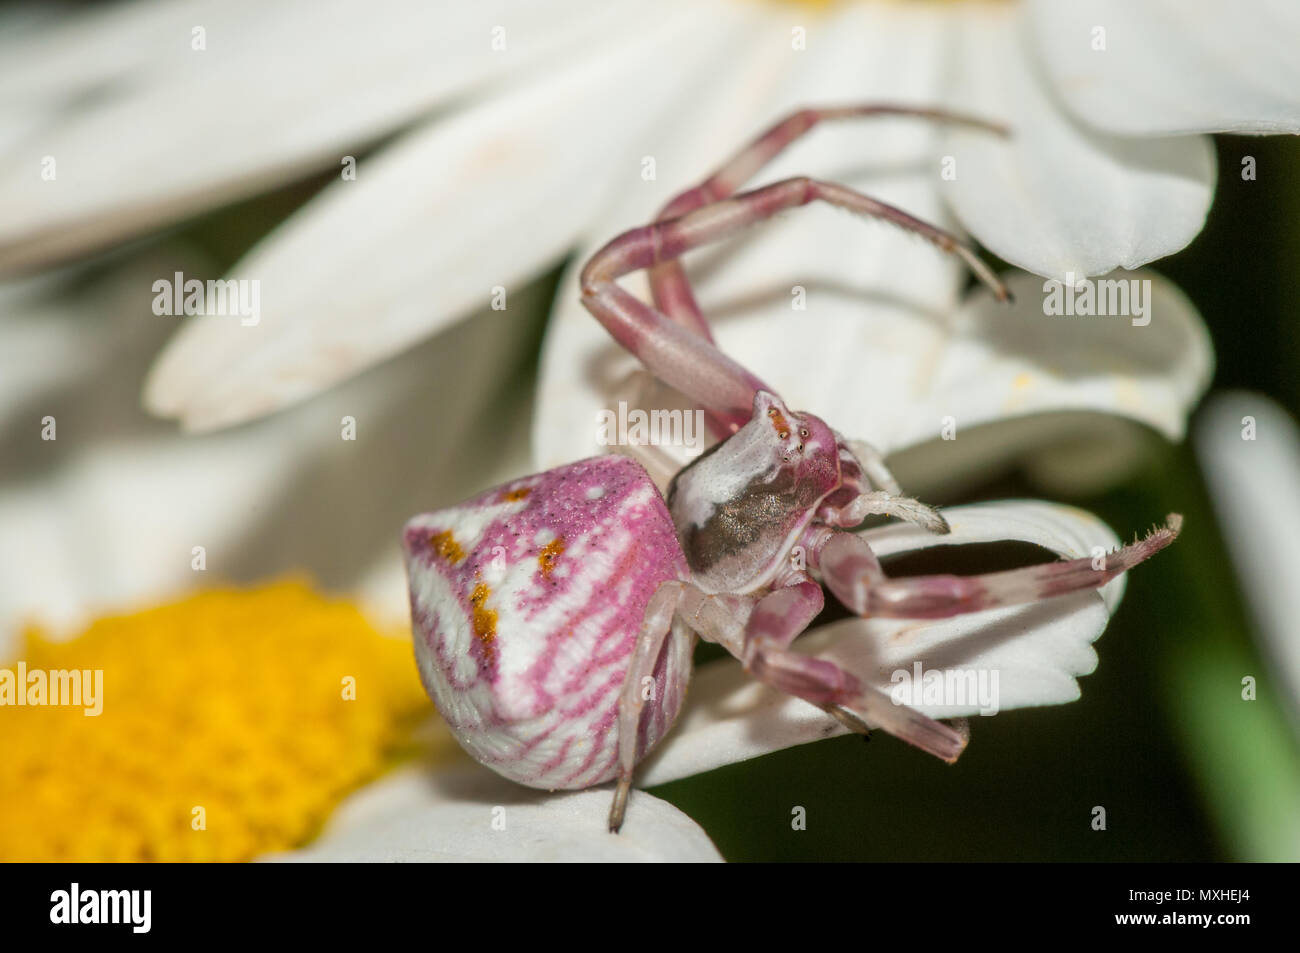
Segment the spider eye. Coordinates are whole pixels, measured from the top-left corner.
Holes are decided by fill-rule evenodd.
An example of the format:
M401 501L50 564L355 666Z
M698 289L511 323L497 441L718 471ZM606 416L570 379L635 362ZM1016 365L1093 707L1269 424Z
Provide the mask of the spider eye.
M800 428L800 437L806 439L809 435L807 428Z
M767 413L770 418L776 416L776 412L775 408L770 408Z
M779 439L783 440L787 439L789 435L788 431L780 431L778 434Z
M802 453L804 449L804 445L803 443L799 443L796 448L796 451Z

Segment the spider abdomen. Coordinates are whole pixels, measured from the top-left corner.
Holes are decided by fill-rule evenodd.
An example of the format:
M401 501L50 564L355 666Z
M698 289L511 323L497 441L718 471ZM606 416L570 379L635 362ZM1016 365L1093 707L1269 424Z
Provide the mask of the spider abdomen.
M404 532L417 660L424 685L461 744L476 759L516 782L545 789L580 788L612 779L617 773L617 721L619 696L650 595L665 581L686 578L687 570L668 511L653 482L638 464L622 456L593 458L506 484L454 507L412 518ZM638 749L646 752L669 730L680 708L689 676L693 634L677 625L658 662L640 726Z

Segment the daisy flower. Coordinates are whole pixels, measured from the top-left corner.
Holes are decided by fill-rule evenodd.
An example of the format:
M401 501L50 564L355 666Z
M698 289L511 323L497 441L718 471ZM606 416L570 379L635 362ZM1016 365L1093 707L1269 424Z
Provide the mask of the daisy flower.
M892 122L830 135L799 153L808 168L878 194L903 193L908 211L943 223L951 217L1006 262L1062 279L1135 267L1183 247L1200 229L1212 196L1214 165L1205 132L1291 133L1300 129L1300 83L1287 41L1300 25L1293 3L1164 3L1109 0L940 3L678 0L614 5L587 0L428 5L397 0L264 3L200 0L162 5L134 0L68 18L20 9L0 48L7 166L0 180L0 267L15 273L98 250L317 171L340 175L232 268L229 275L261 282L266 314L255 329L217 318L188 322L154 368L146 395L150 408L197 430L237 422L302 399L476 312L497 288L513 290L581 244L608 236L614 208L647 210L656 182L684 186L790 106L822 102L895 101L960 107L1005 123L1017 132L1008 142ZM904 271L891 245L855 262L860 270ZM940 268L924 290L950 294Z
M147 404L194 430L213 429L290 405L404 350L401 356L277 417L187 441L137 413L137 386L170 323L149 315L150 286L158 276L211 274L203 257L169 246L121 250L99 269L50 272L3 288L7 366L0 380L7 471L0 485L4 619L59 609L64 625L194 587L196 571L252 582L294 565L361 599L375 619L404 620L405 594L395 529L409 514L454 502L496 482L596 452L596 414L623 399L665 399L578 305L570 273L548 328L536 401L524 393L546 302L528 278L650 216L761 126L797 105L853 99L952 104L1005 122L1018 132L1007 142L895 120L822 129L764 171L764 178L803 172L846 182L932 221L960 225L1011 264L1054 278L1132 268L1182 247L1202 226L1215 172L1204 131L1282 132L1300 128L1281 37L1291 10L1233 18L1208 5L1095 4L1097 24L1047 3L783 4L722 0L620 6L568 1L435 10L413 5L122 4L74 21L32 20L5 35L0 60L13 105L2 133L22 174L0 231L0 266L26 271L107 247L212 207L359 157L356 177L332 182L228 272L262 283L265 315L254 327L220 317L191 317L151 371ZM1200 317L1177 289L1150 271L1119 271L1114 277L1150 283L1151 324L1044 316L1042 277L1012 272L1013 311L974 291L954 264L885 230L814 209L688 263L721 346L801 407L884 449L909 490L942 501L1014 462L1053 487L1096 486L1128 468L1148 428L1179 439L1213 362ZM673 858L717 859L706 835L670 806L638 793L628 819L666 832L614 845L602 831L607 791L548 797L498 783L485 769L422 767L379 781L338 812L306 857L644 856L657 842ZM799 643L881 682L906 665L1001 671L1001 708L1070 702L1123 587L1123 579L1030 612L1021 607L920 625L854 619L821 627ZM818 710L752 684L732 661L701 666L680 725L637 777L652 785L842 731ZM1114 547L1117 538L1093 516L1066 506L1015 500L948 508L954 535L937 540L900 525L863 531L881 554L1014 537L1068 557ZM578 830L588 816L600 840L557 844L537 832ZM32 420L55 419L59 440L37 441ZM934 718L975 714L968 706L920 706ZM485 306L497 288L509 296L505 314ZM505 807L505 831L491 827L494 807ZM438 832L474 828L463 842Z
M304 569L336 591L352 593L382 626L406 626L405 580L396 528L411 513L449 503L528 470L529 389L511 380L531 353L545 301L520 295L512 322L470 321L392 362L284 414L225 432L185 438L140 415L131 379L166 326L138 319L149 288L141 279L161 268L197 268L192 254L166 246L137 253L106 272L8 287L2 352L7 356L3 410L6 472L0 487L0 520L13 531L0 540L0 615L10 638L0 656L17 658L16 622L36 617L65 632L110 612L175 598L222 580L257 581L290 568ZM626 831L645 825L640 835L610 842L604 828L608 791L553 797L509 785L463 757L442 752L362 789L333 815L316 794L306 829L300 819L286 830L324 829L304 850L306 859L595 857L717 859L717 852L688 817L642 791L633 798ZM920 625L848 620L811 632L800 644L888 687L891 672L919 661L930 670L982 668L1000 673L999 708L1062 703L1078 697L1077 679L1097 664L1091 644L1101 633L1125 583L1121 577L1102 590L1059 599L1047 609L1009 609ZM840 732L819 710L754 684L733 661L700 666L679 726L638 776L640 785L653 785ZM1117 538L1095 518L1070 507L1015 501L949 508L953 535L940 539L897 525L865 531L874 548L887 557L936 545L1016 538L1069 557L1114 547ZM1156 348L1144 375L1153 393L1181 393L1169 382L1209 364L1197 317L1180 296L1158 283L1165 301L1147 332L1178 330L1186 344ZM968 386L969 401L993 403L1016 380L1016 364L975 366L989 393ZM1082 353L1108 349L1106 334L1124 334L1113 322L1076 323ZM970 706L920 706L933 717L973 715ZM1098 372L1097 392L1120 388L1125 376ZM900 352L915 374L929 365L929 353ZM74 339L85 361L69 368L63 357ZM58 427L56 440L38 439L46 416ZM356 421L356 441L342 439L343 418ZM195 546L203 547L204 569L195 566ZM491 826L503 807L505 830Z

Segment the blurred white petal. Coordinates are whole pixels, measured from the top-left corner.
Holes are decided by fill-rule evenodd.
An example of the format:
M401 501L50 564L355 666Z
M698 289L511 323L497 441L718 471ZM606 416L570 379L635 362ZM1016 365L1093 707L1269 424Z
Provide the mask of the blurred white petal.
M463 325L315 402L246 428L201 438L184 438L139 410L135 379L174 319L150 315L148 276L161 267L189 267L193 260L148 258L116 269L110 281L7 295L6 321L0 324L0 380L24 379L24 389L0 388L0 526L0 656L20 623L31 618L60 627L76 626L98 612L160 599L187 587L306 570L327 587L348 592L359 587L389 617L403 618L406 601L400 546L400 528L409 514L447 505L506 477L518 476L526 464L527 397L497 373L522 368L544 301L536 289L518 296L513 322L494 314ZM207 573L191 571L191 548L206 546ZM356 419L356 440L343 441L340 425L345 414ZM41 440L43 416L56 419L57 440Z
M1123 576L1100 589L1024 606L991 610L940 620L847 619L815 629L794 644L799 652L829 659L888 693L893 672L921 661L924 671L953 670L997 672L999 709L1068 703L1081 696L1076 679L1095 670L1098 658L1090 645L1100 636L1123 592ZM813 705L767 688L745 673L738 662L728 659L701 666L694 674L686 707L676 728L638 772L638 784L650 786L845 732L844 727ZM882 557L938 546L1013 540L1037 544L1068 558L1088 557L1098 545L1109 551L1119 543L1114 533L1093 515L1075 508L1024 499L945 508L953 532L948 536L935 536L910 525L894 524L861 533ZM978 706L919 706L920 710L933 717L955 717L978 714Z
M1209 132L1300 133L1300 59L1295 52L1300 32L1300 5L1293 0L1249 0L1230 4L1217 0L1088 0L1063 3L1058 0L1025 0L1033 30L1032 45L1058 94L1075 114L1100 130L1137 136ZM1094 49L1094 30L1104 30L1104 50Z
M322 835L303 850L263 858L268 860L307 862L470 862L474 861L603 862L717 862L723 859L701 827L672 805L640 790L632 794L622 832L612 835L606 828L612 793L609 788L557 793L535 791L509 782L486 769L476 766L432 771L422 767L403 770L358 792L337 810Z
M15 270L86 251L254 192L315 169L332 167L427 110L493 79L619 42L639 21L624 8L591 0L484 0L471 4L426 4L402 0L298 0L275 4L205 0L177 10L164 3L110 9L86 22L75 20L34 42L29 55L6 59L0 67L0 89L17 88L25 99L54 100L47 123L8 149L0 168L0 270ZM45 155L58 161L55 181L40 179ZM206 50L191 50L191 29L206 29ZM505 29L506 50L492 49L495 27Z
M1210 490L1210 495L1241 586L1260 635L1264 654L1269 658L1282 682L1277 688L1293 718L1300 716L1300 555L1300 428L1281 406L1259 393L1230 392L1214 395L1197 421L1195 447ZM1248 427L1253 430L1253 439L1244 439Z
M1031 58L1032 38L1017 6L977 7L965 13L957 39L954 104L1004 122L1013 130L1009 140L953 130L944 150L956 160L956 179L941 181L942 191L965 226L984 246L1012 264L1051 278L1104 274L1117 267L1134 268L1182 249L1202 228L1214 192L1215 160L1208 138L1126 139L1089 130L1066 115Z
M5 33L0 36L0 102L36 101L50 109L102 94L111 87L140 85L152 77L174 77L195 52L191 47L192 29L200 25L216 36L244 36L256 29L258 9L267 6L257 0L122 0L73 10L51 3L44 4L47 14L39 19L30 15L20 34L5 21ZM303 17L311 5L303 0L285 0L279 5Z
M563 255L600 204L608 182L632 189L639 180L639 154L628 149L638 129L666 112L695 71L706 69L730 37L725 24L705 23L678 7L676 16L623 24L638 36L600 51L600 55L431 124L359 167L357 180L336 183L232 269L232 276L262 282L262 318L254 327L219 316L191 323L161 356L145 395L153 412L178 416L189 430L204 430L233 423L289 405L411 345L491 300L495 286L510 291ZM675 74L668 83L654 80L671 58ZM642 90L634 100L627 95L629 85Z

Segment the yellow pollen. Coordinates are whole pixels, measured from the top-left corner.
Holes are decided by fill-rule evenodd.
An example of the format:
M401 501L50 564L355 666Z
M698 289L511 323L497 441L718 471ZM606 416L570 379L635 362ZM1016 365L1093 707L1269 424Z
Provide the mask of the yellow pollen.
M323 598L302 582L286 581L247 590L218 589L144 611L98 619L72 641L55 642L31 628L19 657L28 671L95 670L102 672L101 713L90 717L81 706L0 706L0 861L239 861L308 841L346 793L379 773L399 754L413 720L428 709L407 640L381 635L349 601ZM16 670L16 660L0 667Z

